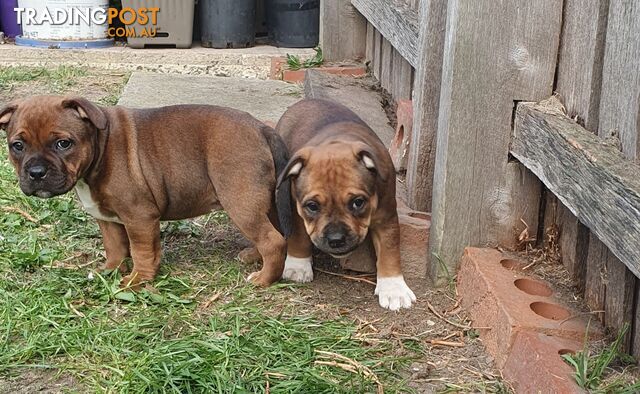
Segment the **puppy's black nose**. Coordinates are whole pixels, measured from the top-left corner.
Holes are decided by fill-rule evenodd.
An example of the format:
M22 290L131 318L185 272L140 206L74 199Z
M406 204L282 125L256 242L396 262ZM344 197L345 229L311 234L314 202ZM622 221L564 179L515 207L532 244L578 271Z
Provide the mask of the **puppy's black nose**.
M28 172L30 179L35 180L39 180L45 177L47 173L47 168L43 166L38 165L31 167L28 171Z
M336 233L332 233L327 236L327 240L330 247L336 249L344 247L346 243L346 237L344 233L342 232L334 232Z

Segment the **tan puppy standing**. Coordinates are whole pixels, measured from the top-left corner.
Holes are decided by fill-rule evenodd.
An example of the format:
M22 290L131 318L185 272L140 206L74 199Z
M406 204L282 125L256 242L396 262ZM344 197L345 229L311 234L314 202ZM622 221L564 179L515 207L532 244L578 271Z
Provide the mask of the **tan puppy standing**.
M302 100L289 108L276 126L276 130L284 140L292 156L279 180L279 185L291 182L291 192L297 212L293 219L293 233L289 239L283 278L306 283L314 278L311 264L312 244L322 251L338 258L346 257L361 244L370 232L377 257L377 285L375 290L381 306L393 310L410 307L416 296L406 284L401 270L399 228L395 194L396 183L394 166L386 148L373 131L354 113L342 105L324 100Z
M188 105L149 109L129 109L122 107L99 107L82 98L67 98L55 96L36 96L11 104L0 111L0 129L6 129L11 161L18 175L22 191L26 194L46 198L66 193L75 187L79 198L88 213L97 219L102 234L107 257L104 269L123 269L121 262L130 255L133 260L133 271L123 279L123 286L152 280L158 271L161 253L160 238L160 221L195 217L223 207L245 236L255 243L264 263L261 271L251 274L249 278L256 285L267 286L279 279L283 271L286 248L286 240L271 222L280 223L285 236L290 232L291 210L289 198L279 198L277 206L274 202L276 176L287 163L286 147L274 131L244 112L215 106ZM286 187L280 192L289 195Z

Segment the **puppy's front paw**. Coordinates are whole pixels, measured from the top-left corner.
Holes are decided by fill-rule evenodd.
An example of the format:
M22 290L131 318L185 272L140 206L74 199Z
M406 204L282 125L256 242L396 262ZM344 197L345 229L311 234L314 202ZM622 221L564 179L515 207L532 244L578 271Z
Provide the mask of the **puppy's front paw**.
M300 283L305 283L313 281L312 257L301 258L297 258L292 256L287 255L285 262L285 267L283 272L282 279L289 280Z
M378 278L375 293L379 298L379 303L381 307L395 311L399 310L401 308L410 308L413 302L417 300L413 292L407 285L401 275L396 277L392 277Z

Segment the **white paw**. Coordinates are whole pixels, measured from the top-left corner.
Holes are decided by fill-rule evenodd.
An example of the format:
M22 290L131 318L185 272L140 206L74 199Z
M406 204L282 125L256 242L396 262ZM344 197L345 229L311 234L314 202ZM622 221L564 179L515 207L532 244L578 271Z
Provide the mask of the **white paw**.
M379 296L379 303L381 307L395 311L399 310L401 308L410 308L413 302L417 300L413 292L407 285L401 275L396 277L392 277L378 278L376 287L375 294Z
M285 262L285 266L282 277L283 279L290 280L295 282L302 283L310 282L313 280L312 257L301 258L297 258L292 256L287 255Z

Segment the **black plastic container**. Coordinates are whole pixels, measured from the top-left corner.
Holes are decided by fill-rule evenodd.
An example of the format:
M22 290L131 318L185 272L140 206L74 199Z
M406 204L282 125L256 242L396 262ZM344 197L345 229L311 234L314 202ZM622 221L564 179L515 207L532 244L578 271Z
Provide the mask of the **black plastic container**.
M254 46L255 40L256 0L199 0L200 25L202 46L216 48L242 48Z
M269 34L269 38L272 44L279 47L298 48L306 48L318 46L319 36L319 26L320 0L265 0L265 4Z

